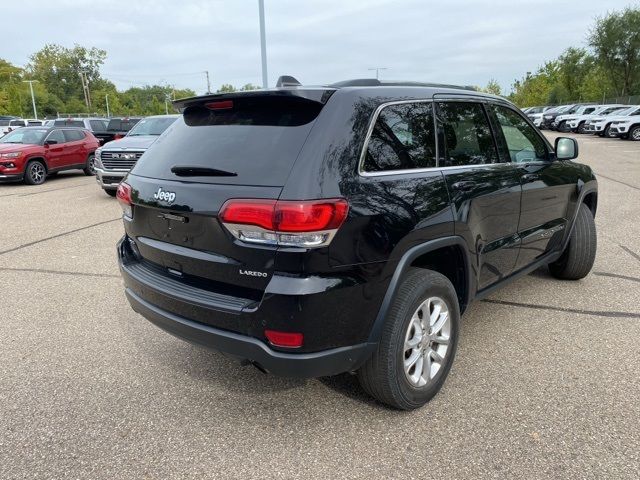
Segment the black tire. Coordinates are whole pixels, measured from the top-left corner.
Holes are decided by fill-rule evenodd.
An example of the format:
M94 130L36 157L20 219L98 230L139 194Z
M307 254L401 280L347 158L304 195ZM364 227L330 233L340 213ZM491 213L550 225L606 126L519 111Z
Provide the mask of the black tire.
M562 121L559 125L558 123L557 131L560 132L565 133L569 131L569 129L566 129L566 121Z
M39 160L30 160L25 169L24 178L24 182L29 185L39 185L44 183L47 177L46 168L45 164Z
M603 136L607 138L615 138L615 135L611 135L610 128L611 125L609 123L605 128L602 135Z
M96 172L95 171L95 156L94 154L90 154L87 159L86 162L86 166L83 170L84 174L88 176L95 176Z
M631 140L636 141L640 141L640 125L631 128L628 134L628 138Z
M583 122L579 124L576 130L576 132L580 134L584 134L585 133L586 123L587 122Z
M358 370L358 378L363 389L382 403L401 410L410 410L420 407L430 400L441 388L448 374L454 359L459 333L460 317L458 300L454 287L448 279L439 273L424 269L412 268L408 272L399 287L384 323L379 343L371 358ZM423 386L418 387L411 384L404 369L405 353L405 337L408 333L413 316L426 299L437 296L444 301L449 312L449 344L439 369L433 378Z
M106 194L112 197L116 197L117 191L118 190L111 190L103 189Z
M597 237L595 224L593 214L585 203L580 205L575 223L571 232L569 242L561 257L556 261L549 264L549 269L552 275L559 279L574 280L578 280L587 276L591 270L595 261L597 246Z

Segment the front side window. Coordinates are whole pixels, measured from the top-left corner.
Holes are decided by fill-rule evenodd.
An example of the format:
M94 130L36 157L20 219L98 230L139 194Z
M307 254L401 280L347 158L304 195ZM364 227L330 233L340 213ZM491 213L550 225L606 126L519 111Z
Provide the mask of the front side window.
M535 129L528 124L518 113L508 108L496 105L492 105L491 107L496 116L509 152L510 161L514 163L521 163L535 161L544 161L548 159L547 150L545 143Z
M382 109L377 119L368 143L363 168L365 172L378 172L436 167L435 142L435 133L433 121L433 107L431 102L417 102L388 105Z
M443 149L441 149L439 166L444 167L489 164L497 162L498 157L488 120L481 104L469 102L444 102L438 104L437 115L439 132L443 141Z
M64 130L64 135L66 139L66 141L70 142L83 140L85 136L83 132L79 130Z
M65 143L65 137L62 131L60 130L55 130L50 133L50 135L45 139L48 141L56 141L57 144Z

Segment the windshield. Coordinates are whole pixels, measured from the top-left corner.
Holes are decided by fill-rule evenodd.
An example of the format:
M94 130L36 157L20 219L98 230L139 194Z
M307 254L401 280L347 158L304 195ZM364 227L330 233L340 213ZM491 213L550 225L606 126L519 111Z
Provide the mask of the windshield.
M616 115L624 116L628 115L632 113L636 110L637 107L635 106L631 107L625 108L624 109L616 111Z
M155 118L146 118L141 120L132 128L127 136L136 136L151 135L158 136L162 134L170 125L174 123L177 118L175 117L157 117Z
M20 129L9 133L0 139L0 143L23 144L41 144L48 131L47 129Z

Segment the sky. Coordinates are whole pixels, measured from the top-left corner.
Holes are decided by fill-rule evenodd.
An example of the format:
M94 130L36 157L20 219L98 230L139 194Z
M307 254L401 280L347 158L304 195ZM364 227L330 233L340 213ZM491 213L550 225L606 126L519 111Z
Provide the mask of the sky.
M273 86L280 75L292 75L306 85L325 84L347 79L375 77L374 67L381 67L380 78L384 80L405 80L483 86L493 77L507 93L513 81L559 55L568 46L585 46L588 30L596 17L629 4L638 5L638 0L627 3L605 0L484 0L395 0L265 0L268 74L269 86ZM222 84L241 86L247 83L261 85L261 69L258 0L106 0L31 0L27 2L2 0L3 38L0 48L0 57L20 66L27 64L30 55L50 42L70 47L76 43L105 49L108 55L101 73L120 89L147 84L173 85L177 88L190 88L199 93L206 91L205 69L209 71L213 92Z

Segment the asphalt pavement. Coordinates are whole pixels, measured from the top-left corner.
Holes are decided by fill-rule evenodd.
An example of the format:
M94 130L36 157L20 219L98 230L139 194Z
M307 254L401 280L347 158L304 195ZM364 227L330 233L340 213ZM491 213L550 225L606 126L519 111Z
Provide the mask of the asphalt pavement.
M640 143L579 135L580 161L591 165L599 177L598 254L592 274L580 282L558 281L541 269L475 304L465 313L456 362L442 391L425 407L410 413L392 411L368 398L351 375L303 381L273 377L168 335L133 312L126 302L116 263L115 244L123 232L118 204L81 173L61 174L38 187L0 184L0 479L347 478L497 478L640 478Z

